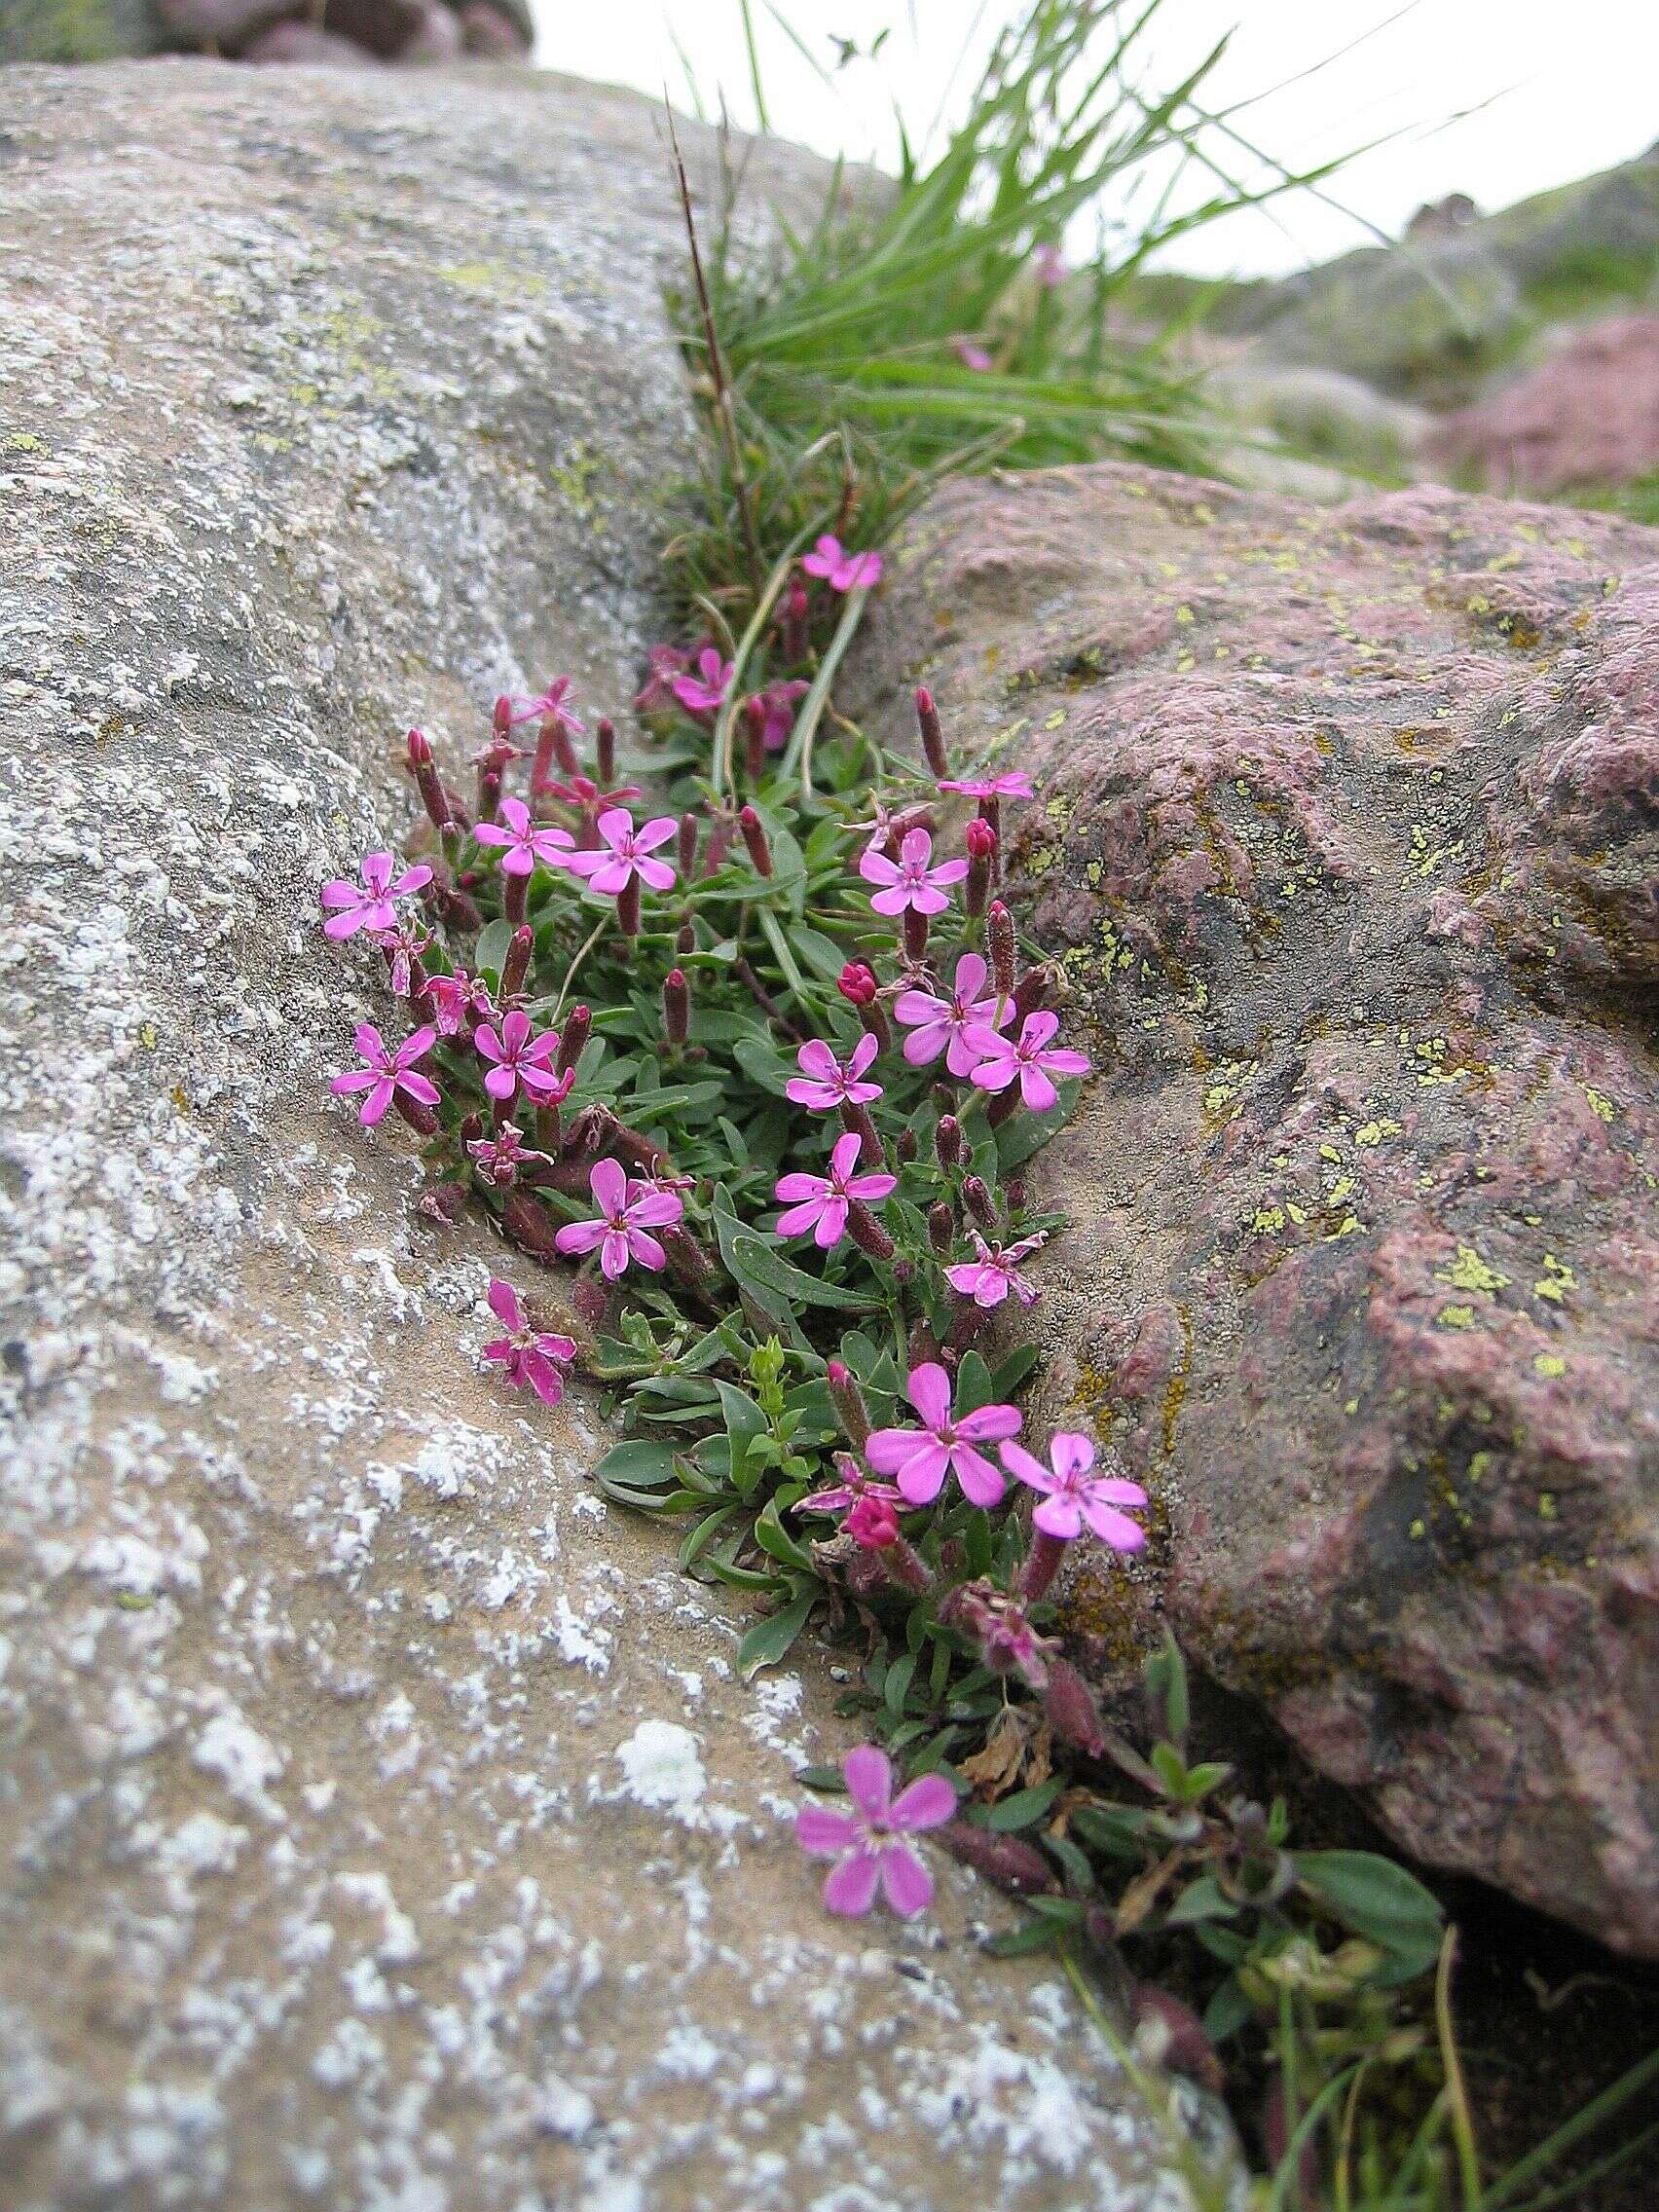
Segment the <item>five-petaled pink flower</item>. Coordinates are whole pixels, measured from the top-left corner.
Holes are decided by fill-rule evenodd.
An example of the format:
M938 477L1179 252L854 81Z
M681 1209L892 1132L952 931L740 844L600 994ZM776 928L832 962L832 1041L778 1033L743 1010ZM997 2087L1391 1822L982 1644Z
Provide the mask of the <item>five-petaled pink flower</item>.
M709 645L697 655L695 675L688 673L674 678L672 687L675 696L691 715L715 714L723 704L735 673L735 663L723 662L717 646Z
M805 680L776 680L755 696L763 712L762 733L765 752L778 752L785 747L793 727L796 702L810 689Z
M522 800L508 795L499 802L503 824L481 822L475 826L474 836L481 845L503 848L500 866L504 874L529 876L538 862L549 866L564 866L574 840L568 830L535 823Z
M977 954L966 953L958 961L950 997L937 996L914 988L902 993L893 1006L897 1020L912 1032L903 1041L903 1057L912 1066L928 1065L945 1051L947 1071L959 1078L969 1075L981 1055L969 1042L969 1030L979 1027L1004 1028L1014 1018L1012 1003L993 994L983 995L989 973L985 961Z
M359 1121L368 1127L380 1123L396 1093L428 1108L439 1103L439 1088L426 1077L415 1071L418 1063L436 1042L436 1029L427 1025L416 1030L394 1050L387 1045L377 1027L366 1023L354 1029L354 1046L365 1066L333 1078L329 1088L337 1095L363 1090L367 1093L359 1110Z
M894 1476L904 1498L912 1504L928 1504L939 1494L947 1472L954 1472L967 1498L985 1508L999 1503L1007 1487L1001 1473L977 1446L1016 1435L1023 1418L1013 1405L992 1404L953 1417L951 1380L942 1364L927 1361L911 1369L905 1392L924 1424L921 1430L893 1427L873 1431L865 1450L867 1461L878 1473Z
M502 1188L511 1186L521 1168L541 1163L546 1156L525 1147L523 1133L515 1124L508 1122L498 1125L487 1136L470 1140L466 1144L467 1153L477 1164L479 1173Z
M844 1104L866 1104L884 1095L882 1086L861 1080L880 1050L876 1037L866 1032L861 1036L846 1063L838 1062L829 1045L815 1038L800 1048L796 1059L803 1074L787 1082L786 1094L793 1101L818 1111L830 1111Z
M643 715L672 704L674 698L673 682L689 668L692 656L686 650L664 644L651 646L647 656L648 672L646 681L633 700L635 711Z
M363 855L360 885L341 878L324 883L319 894L322 905L331 910L323 926L326 937L340 941L362 930L377 932L392 929L397 919L393 902L425 886L432 878L432 869L424 864L405 870L393 879L393 855L380 850Z
M853 1811L813 1803L799 1809L794 1825L797 1843L811 1856L836 1859L824 1886L824 1901L830 1912L854 1917L868 1911L879 1886L891 1910L907 1919L926 1911L934 1897L933 1879L905 1838L952 1820L956 1809L955 1789L941 1774L922 1775L894 1798L892 1765L886 1754L874 1746L861 1746L846 1756L843 1771Z
M573 853L562 863L568 870L588 878L593 889L608 896L621 896L636 875L652 890L663 891L673 887L676 869L667 863L646 857L677 835L678 824L674 817L653 818L636 830L629 810L618 806L600 815L596 829L603 842L599 849Z
M776 1224L776 1235L785 1238L812 1232L816 1245L825 1251L833 1247L845 1234L850 1206L855 1202L869 1204L885 1199L897 1186L897 1177L885 1172L854 1174L863 1139L855 1132L847 1132L836 1143L831 1152L828 1178L794 1171L777 1179L774 1196L788 1206Z
M893 918L910 909L926 916L945 911L950 902L941 886L957 882L968 874L969 861L960 857L931 867L932 838L925 830L913 829L904 835L898 864L872 844L860 859L860 876L882 887L871 896L872 910Z
M434 1005L438 1033L446 1037L457 1035L472 1021L490 1020L496 1012L489 987L481 978L459 967L453 975L433 974L427 977L427 991Z
M1005 1464L1022 1483L1044 1494L1032 1517L1037 1530L1063 1542L1077 1538L1086 1525L1106 1543L1120 1551L1134 1552L1146 1543L1146 1532L1123 1508L1142 1508L1148 1501L1143 1487L1124 1478L1092 1474L1095 1456L1094 1440L1083 1433L1059 1432L1051 1438L1049 1468L1018 1444L1005 1443L1001 1449Z
M984 1309L1002 1305L1012 1291L1021 1305L1029 1309L1042 1293L1024 1280L1016 1271L1021 1260L1047 1243L1046 1233L1038 1233L1005 1248L999 1243L988 1245L977 1230L969 1231L977 1255L975 1260L944 1269L945 1276L952 1288Z
M851 1455L843 1453L836 1456L836 1467L841 1479L836 1483L809 1493L798 1501L793 1510L800 1512L845 1513L861 1500L866 1498L893 1506L903 1505L903 1499L897 1486L870 1478Z
M1058 1094L1051 1078L1081 1076L1089 1073L1090 1063L1087 1055L1075 1050L1050 1047L1059 1027L1058 1015L1047 1009L1027 1015L1017 1042L1001 1035L986 1025L968 1030L967 1043L980 1056L971 1078L977 1088L998 1092L1005 1090L1018 1078L1024 1106L1041 1114L1055 1105Z
M632 1260L653 1272L666 1267L665 1248L647 1231L680 1223L683 1216L683 1203L675 1191L658 1189L649 1183L626 1178L620 1162L608 1158L595 1162L590 1174L590 1192L600 1211L599 1219L569 1224L559 1229L555 1240L559 1252L581 1255L599 1248L601 1272L611 1282L618 1278Z
M833 591L844 594L856 589L871 589L880 579L884 565L880 554L869 550L859 552L844 549L836 536L827 534L818 538L813 552L802 558L801 567L808 573L826 580Z
M515 1008L502 1017L498 1031L488 1023L479 1027L472 1040L479 1056L491 1063L483 1084L491 1097L506 1102L514 1097L520 1085L538 1103L558 1103L573 1085L573 1069L561 1076L553 1065L560 1046L559 1032L548 1030L534 1036L530 1019L524 1012Z
M1028 800L1035 795L1029 778L1024 772L1014 771L993 776L939 780L937 789L982 800L1008 797Z
M487 1294L489 1307L509 1334L484 1344L483 1357L504 1363L505 1380L515 1388L528 1384L547 1405L559 1405L563 1395L563 1380L558 1367L574 1359L576 1347L571 1338L553 1333L537 1331L527 1322L514 1288L503 1280L492 1277Z
M586 727L564 704L571 686L572 679L565 675L554 680L542 694L527 697L509 697L508 727L528 721L554 719L568 733L582 734Z

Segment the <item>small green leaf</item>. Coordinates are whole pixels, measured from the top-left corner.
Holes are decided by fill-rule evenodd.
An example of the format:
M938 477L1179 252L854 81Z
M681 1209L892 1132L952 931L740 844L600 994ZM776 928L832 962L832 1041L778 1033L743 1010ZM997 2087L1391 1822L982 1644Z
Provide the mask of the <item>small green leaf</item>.
M1057 1776L1036 1787L1019 1790L998 1801L990 1810L986 1825L996 1832L1010 1832L1032 1825L1048 1812L1059 1793L1061 1783Z
M748 1679L762 1667L778 1663L785 1657L802 1631L820 1593L815 1585L794 1598L776 1612L752 1626L741 1641L738 1653L738 1668L744 1678Z
M1235 1917L1238 1908L1225 1897L1213 1875L1202 1875L1185 1887L1165 1916L1170 1926L1184 1926L1210 1919L1228 1919Z
M954 1396L954 1408L957 1418L979 1409L992 1402L992 1384L990 1373L983 1359L977 1351L970 1350L963 1356L958 1369Z
M916 1661L913 1653L907 1652L889 1668L883 1689L884 1702L891 1713L897 1717L903 1716L909 1686L915 1671Z
M636 1491L666 1488L677 1481L676 1453L671 1446L635 1438L611 1447L593 1471L593 1479L608 1493L617 1483Z
M747 1284L760 1287L787 1304L799 1303L848 1310L872 1310L878 1303L871 1297L814 1277L782 1257L751 1231L736 1230L730 1239L730 1255L734 1270Z
M481 932L475 946L473 964L476 972L487 973L498 980L502 964L514 934L514 925L503 919L499 918L488 924Z
M1298 1882L1354 1932L1398 1956L1431 1962L1439 1950L1444 1916L1434 1896L1406 1868L1379 1855L1357 1851L1334 1850L1292 1854Z
M1231 1975L1214 1992L1202 2017L1203 2033L1212 2044L1219 2045L1235 2034L1250 2020L1252 2009L1235 1976Z

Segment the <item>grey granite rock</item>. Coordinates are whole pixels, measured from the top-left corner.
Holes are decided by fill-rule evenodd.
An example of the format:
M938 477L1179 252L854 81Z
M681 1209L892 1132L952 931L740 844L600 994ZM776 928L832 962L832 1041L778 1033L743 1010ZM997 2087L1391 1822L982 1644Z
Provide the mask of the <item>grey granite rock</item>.
M315 886L410 816L393 763L404 719L419 715L453 762L479 741L490 695L570 668L592 705L627 695L647 635L655 492L687 459L686 412L657 289L677 243L655 116L622 94L517 74L367 79L160 62L0 79L7 218L0 262L0 2171L9 2207L572 2208L1185 2207L1158 2131L1049 1964L984 1961L976 1935L1013 1911L947 1865L930 1925L831 1922L787 1832L796 1767L845 1747L823 1672L736 1679L742 1604L682 1580L668 1540L606 1508L583 1478L606 1440L583 1393L550 1416L476 1373L487 1271L520 1272L476 1224L443 1235L415 1213L416 1161L395 1124L366 1137L322 1088L381 1001L372 972L320 940ZM765 148L750 174L810 203L824 172Z

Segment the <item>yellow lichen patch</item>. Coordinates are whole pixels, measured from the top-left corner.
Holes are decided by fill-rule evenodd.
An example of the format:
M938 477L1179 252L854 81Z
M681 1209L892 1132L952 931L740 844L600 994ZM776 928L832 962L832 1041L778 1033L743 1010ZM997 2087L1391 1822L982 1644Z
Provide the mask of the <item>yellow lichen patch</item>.
M1284 1229L1286 1217L1282 1209L1276 1205L1258 1208L1251 1217L1248 1225L1256 1234L1267 1235L1276 1234Z
M52 450L46 441L33 433L19 430L8 432L0 441L0 452L4 452L49 456Z
M1547 1378L1558 1378L1566 1374L1567 1366L1567 1359L1561 1355L1552 1353L1540 1353L1534 1356L1532 1364L1538 1374Z
M1543 1264L1546 1274L1532 1285L1533 1295L1558 1305L1565 1304L1567 1291L1577 1287L1574 1271L1552 1254L1545 1254Z
M1185 1303L1177 1302L1176 1309L1182 1330L1183 1341L1181 1357L1165 1388L1162 1409L1161 1435L1163 1457L1172 1456L1176 1429L1192 1371L1194 1351L1194 1334L1190 1310Z
M1385 1138L1401 1135L1403 1125L1396 1120L1383 1117L1367 1122L1354 1132L1354 1142L1359 1146L1372 1147L1380 1145Z
M1610 1124L1618 1109L1614 1101L1589 1085L1585 1084L1580 1086L1587 1102L1600 1120Z
M1436 1316L1439 1325L1452 1328L1465 1329L1474 1326L1476 1317L1475 1310L1472 1307L1464 1304L1450 1304L1442 1309Z
M1510 1282L1509 1277L1484 1261L1474 1247L1460 1243L1451 1269L1436 1275L1438 1279L1467 1293L1491 1296Z
M516 267L500 260L480 259L462 263L439 266L434 273L441 280L474 296L508 305L520 303L528 297L540 299L548 293L547 279L535 272Z

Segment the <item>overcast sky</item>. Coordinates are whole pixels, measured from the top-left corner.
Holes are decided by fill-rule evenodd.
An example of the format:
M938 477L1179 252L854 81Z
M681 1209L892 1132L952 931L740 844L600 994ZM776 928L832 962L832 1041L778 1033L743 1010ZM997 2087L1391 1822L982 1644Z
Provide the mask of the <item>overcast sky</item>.
M1369 222L1393 236L1420 202L1464 190L1488 209L1638 154L1659 137L1659 9L1652 0L1167 0L1144 47L1142 86L1176 84L1234 24L1239 25L1211 84L1211 105L1269 95L1235 120L1257 144L1299 170L1380 138L1330 189L1348 213L1303 194L1269 212L1244 212L1176 244L1165 264L1212 274L1264 273L1297 267L1367 240ZM765 0L751 0L766 59L764 86L773 129L823 150L892 162L895 100L918 136L941 105L957 105L994 27L1027 12L1023 0L773 0L816 56L834 63L833 32L865 49L885 25L892 31L877 62L852 61L828 88L779 30ZM733 120L752 127L756 118L737 0L532 0L541 29L537 56L543 66L672 95L688 107L687 63L708 108L723 93Z

